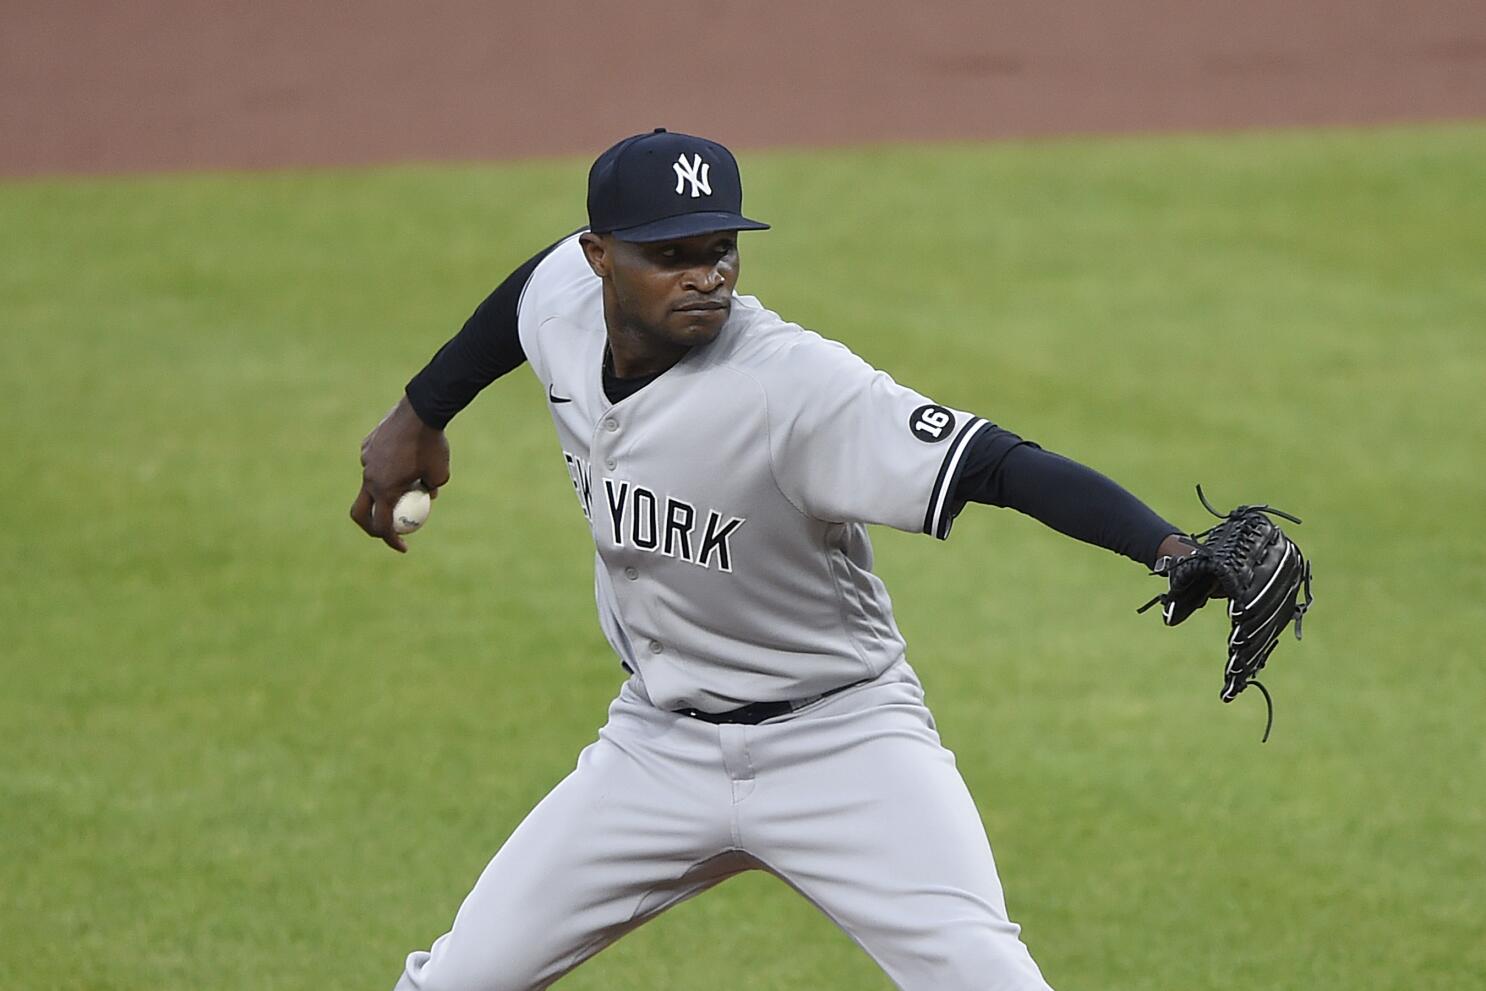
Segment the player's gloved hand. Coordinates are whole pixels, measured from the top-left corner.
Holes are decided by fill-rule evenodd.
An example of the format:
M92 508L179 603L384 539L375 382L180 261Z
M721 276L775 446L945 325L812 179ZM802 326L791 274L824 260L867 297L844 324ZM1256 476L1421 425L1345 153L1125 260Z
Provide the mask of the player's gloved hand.
M1167 626L1178 625L1220 592L1218 579L1210 556L1195 538L1176 534L1161 546L1164 553L1174 546L1177 551L1162 554L1152 567L1153 574L1164 576L1170 581L1168 590L1137 610L1142 612L1158 601L1163 604L1163 618Z
M362 485L350 512L351 517L368 535L381 539L394 550L406 552L406 543L393 529L392 511L400 497L420 481L434 499L450 476L450 448L443 431L429 426L420 419L405 394L361 443Z
M1159 601L1163 606L1163 618L1167 625L1176 626L1212 598L1227 598L1231 626L1221 699L1229 703L1253 682L1269 701L1267 690L1252 679L1264 666L1285 628L1294 620L1297 641L1301 636L1302 619L1312 602L1310 563L1269 514L1300 523L1298 518L1267 506L1240 506L1222 515L1208 503L1199 486L1197 492L1204 506L1222 521L1190 541L1197 549L1185 557L1162 556L1153 567L1153 573L1168 578L1169 588L1137 610L1141 613Z

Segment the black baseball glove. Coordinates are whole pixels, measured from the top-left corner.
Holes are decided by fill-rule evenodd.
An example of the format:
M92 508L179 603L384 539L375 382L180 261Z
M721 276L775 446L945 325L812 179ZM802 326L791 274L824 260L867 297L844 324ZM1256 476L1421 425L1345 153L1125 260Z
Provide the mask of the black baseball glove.
M1271 514L1299 524L1301 519L1266 505L1237 507L1225 515L1214 510L1198 485L1197 492L1202 504L1221 521L1210 529L1184 541L1196 549L1185 557L1164 557L1156 562L1151 573L1168 578L1170 588L1138 609L1142 613L1160 601L1166 625L1175 627L1212 598L1227 598L1231 629L1221 698L1226 704L1238 696L1248 684L1254 684L1265 697L1272 724L1272 702L1263 685L1254 680L1293 618L1297 641L1301 636L1302 618L1312 603L1311 566L1298 547L1271 518Z

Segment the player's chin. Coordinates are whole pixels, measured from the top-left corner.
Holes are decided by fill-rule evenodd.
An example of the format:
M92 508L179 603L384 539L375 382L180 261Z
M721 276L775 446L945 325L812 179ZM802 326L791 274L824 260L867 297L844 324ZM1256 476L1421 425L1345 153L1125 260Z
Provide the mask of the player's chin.
M727 307L718 308L679 310L673 311L671 325L677 336L682 342L693 345L707 343L716 338L726 321L730 311Z

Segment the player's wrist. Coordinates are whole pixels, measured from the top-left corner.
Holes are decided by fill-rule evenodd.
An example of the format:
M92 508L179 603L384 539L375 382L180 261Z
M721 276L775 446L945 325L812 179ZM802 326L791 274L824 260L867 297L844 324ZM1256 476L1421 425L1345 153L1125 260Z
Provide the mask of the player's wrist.
M440 412L434 397L428 394L426 388L420 388L421 382L416 378L406 386L402 399L399 403L397 412L406 411L422 427L434 432L442 432L455 413L444 414Z
M1165 537L1159 545L1153 558L1153 562L1158 562L1163 558L1177 559L1189 556L1195 552L1199 545L1186 534L1172 533Z

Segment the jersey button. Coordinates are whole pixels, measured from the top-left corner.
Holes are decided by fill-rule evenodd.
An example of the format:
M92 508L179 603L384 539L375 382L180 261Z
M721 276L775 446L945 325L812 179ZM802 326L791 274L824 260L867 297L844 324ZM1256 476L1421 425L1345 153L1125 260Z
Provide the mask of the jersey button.
M649 645L650 651L654 654L660 654L663 650L663 646L659 640L651 640Z
M618 431L619 425L618 420L611 417L604 420L603 425L605 429L610 432Z
M613 457L605 460L605 465L607 469L612 471L616 468L617 464Z
M626 567L624 574L629 580L634 581L638 579L639 573L635 567Z

